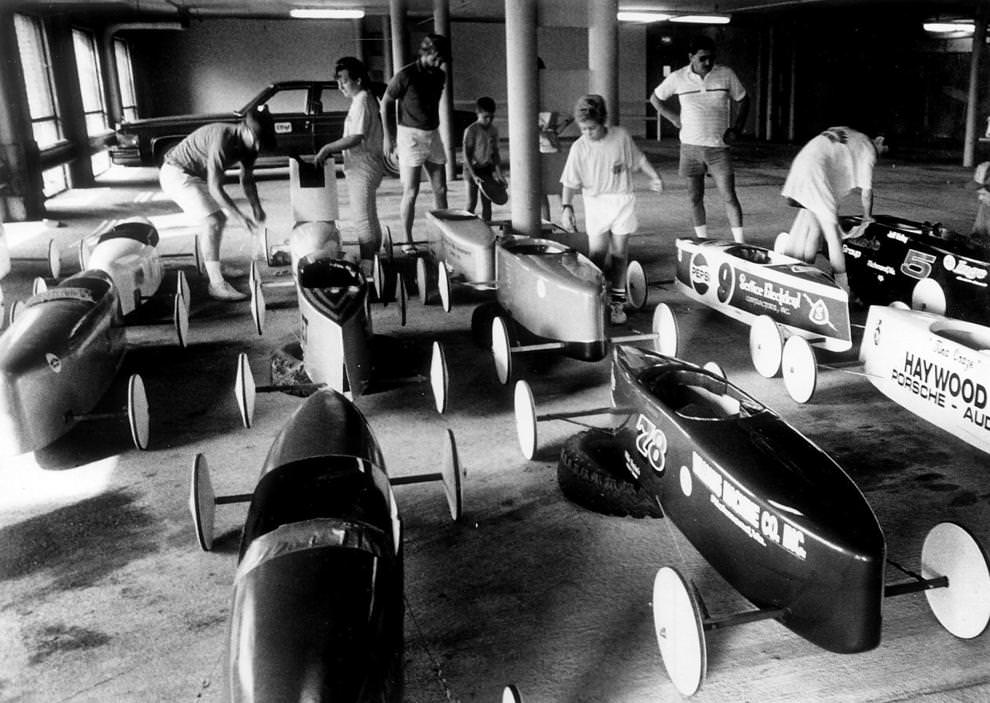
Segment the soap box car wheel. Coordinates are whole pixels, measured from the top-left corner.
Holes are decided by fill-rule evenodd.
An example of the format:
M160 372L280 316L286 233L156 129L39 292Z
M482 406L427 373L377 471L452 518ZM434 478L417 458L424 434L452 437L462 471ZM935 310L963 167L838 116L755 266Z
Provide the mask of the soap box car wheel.
M476 345L487 350L491 348L491 337L492 321L501 311L500 306L494 302L480 304L472 313L471 325L472 339Z
M663 514L657 502L626 472L622 446L611 433L598 430L588 430L575 434L566 441L561 451L557 469L558 483L566 498L583 507L605 515L661 518Z

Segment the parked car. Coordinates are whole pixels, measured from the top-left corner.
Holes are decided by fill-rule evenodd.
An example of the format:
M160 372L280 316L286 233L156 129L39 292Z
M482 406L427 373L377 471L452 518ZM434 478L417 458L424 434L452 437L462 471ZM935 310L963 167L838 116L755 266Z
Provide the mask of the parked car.
M341 136L350 100L341 93L335 80L300 80L270 83L237 111L222 113L170 116L141 119L123 123L116 129L116 143L109 148L112 163L125 166L159 166L168 150L201 125L217 122L235 123L252 108L265 105L275 118L276 150L263 155L257 165L284 165L284 157L303 154L313 154L324 144ZM474 112L459 110L455 112L455 146L460 146L464 129L477 118ZM380 96L384 90L384 85L378 84L372 88Z

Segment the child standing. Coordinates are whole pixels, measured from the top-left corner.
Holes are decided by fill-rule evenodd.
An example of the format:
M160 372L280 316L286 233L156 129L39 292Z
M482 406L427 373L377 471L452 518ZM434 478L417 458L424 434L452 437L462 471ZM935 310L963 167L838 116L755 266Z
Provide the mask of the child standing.
M601 95L589 94L579 99L574 109L574 117L582 135L571 146L560 180L562 184L562 225L569 232L577 231L572 199L580 192L583 198L590 259L602 269L610 286L610 323L623 325L627 318L625 311L628 236L637 229L632 173L641 169L650 179L650 189L662 193L663 185L661 177L634 143L628 132L623 127L606 125L608 111Z
M463 166L468 188L468 210L473 213L479 197L479 189L478 185L482 178L493 176L500 184L505 182L501 169L501 159L499 151L499 132L493 122L496 106L493 99L487 96L479 98L476 102L477 120L467 127L463 135ZM480 195L482 211L482 220L491 221L491 202L482 191Z

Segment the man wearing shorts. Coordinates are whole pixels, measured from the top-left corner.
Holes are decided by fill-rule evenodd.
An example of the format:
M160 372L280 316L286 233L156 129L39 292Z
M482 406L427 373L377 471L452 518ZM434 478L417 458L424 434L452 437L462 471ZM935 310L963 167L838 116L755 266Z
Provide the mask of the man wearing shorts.
M789 233L780 235L775 244L775 250L811 263L815 261L823 235L827 246L829 259L836 283L848 293L849 289L842 244L843 234L838 218L839 202L855 189L859 189L862 209L862 228L872 222L873 196L872 178L877 157L886 150L882 136L873 139L854 129L840 126L829 128L809 141L795 156L781 192L790 205L800 208Z
M705 174L711 173L724 202L733 238L737 242L743 241L743 220L741 207L735 191L734 173L729 146L735 139L746 121L750 99L732 68L715 63L715 44L708 36L697 36L689 47L689 64L669 74L651 94L650 101L659 114L680 129L680 175L686 178L696 236L707 237L706 211L704 206ZM680 104L679 113L664 103L676 95ZM736 120L730 123L733 102L737 105Z
M219 256L222 236L227 219L225 208L250 232L265 221L265 214L259 199L253 173L254 164L260 151L274 147L274 122L267 109L254 108L238 124L218 123L203 125L166 153L159 176L162 189L187 214L203 222L206 235L202 250L209 282L208 294L214 299L228 301L242 300L248 297L234 288L224 278ZM252 209L253 217L246 216L223 187L224 171L240 163L240 180L243 191Z
M404 250L411 253L415 251L412 234L416 200L418 196L421 167L425 167L431 182L437 209L447 209L446 157L443 143L439 133L439 106L447 74L439 67L449 59L449 45L445 36L430 33L422 41L416 61L404 67L391 79L381 102L382 123L384 127L384 152L390 157L397 157L403 190L400 211L406 238Z

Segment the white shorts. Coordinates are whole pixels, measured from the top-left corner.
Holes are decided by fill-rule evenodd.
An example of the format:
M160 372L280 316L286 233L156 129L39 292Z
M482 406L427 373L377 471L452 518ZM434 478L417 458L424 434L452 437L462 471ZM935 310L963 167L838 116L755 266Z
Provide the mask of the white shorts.
M159 181L163 191L171 199L178 204L183 211L189 215L198 219L205 219L223 208L210 193L207 182L200 178L189 174L176 166L169 164L163 164L160 170Z
M638 226L635 210L635 196L631 193L605 193L607 194L591 195L583 194L583 198L585 218L585 228L589 239L602 236L609 232L618 235L626 235L635 232Z
M428 162L435 164L442 165L446 163L446 156L443 143L438 130L425 130L399 125L397 129L396 147L400 170L421 166Z

